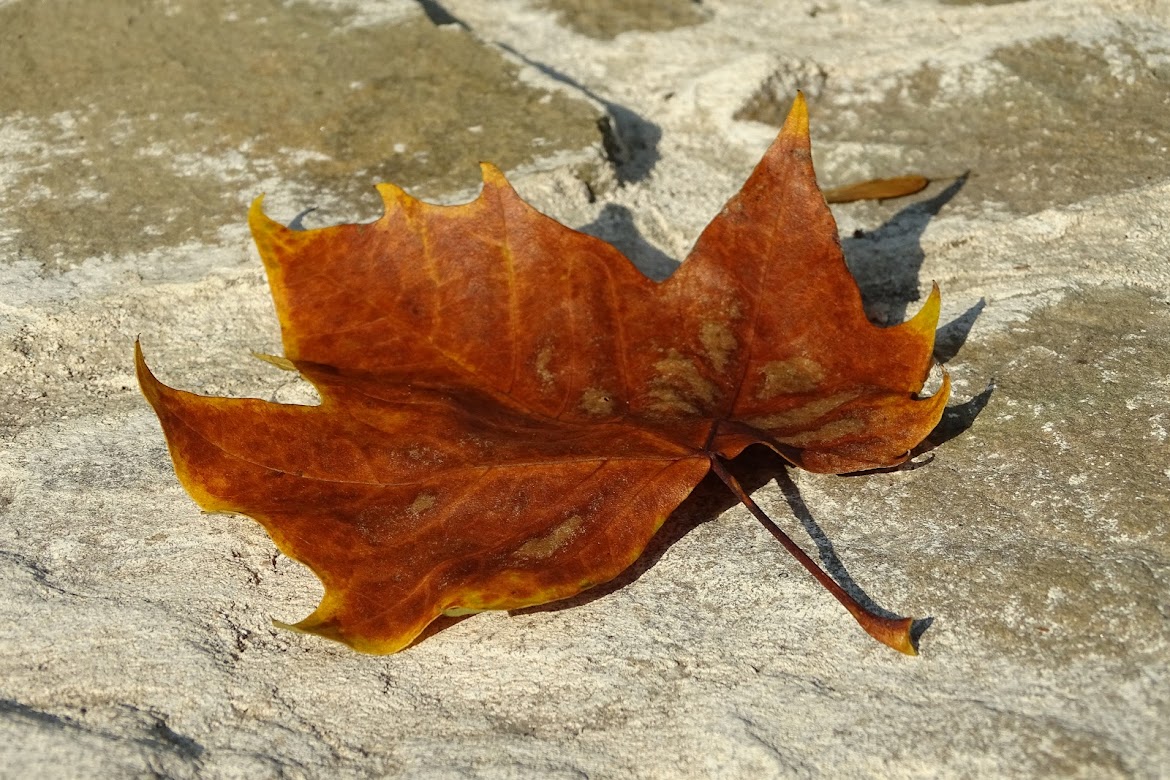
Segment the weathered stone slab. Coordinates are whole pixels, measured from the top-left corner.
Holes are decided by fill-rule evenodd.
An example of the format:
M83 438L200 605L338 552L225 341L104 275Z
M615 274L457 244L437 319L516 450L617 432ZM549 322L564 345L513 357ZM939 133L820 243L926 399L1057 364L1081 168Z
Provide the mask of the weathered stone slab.
M278 213L322 205L323 217L337 222L376 212L378 202L369 185L388 180L432 196L478 185L480 159L508 168L599 144L598 108L554 90L523 84L517 64L456 25L435 25L412 2L396 2L364 16L344 4L282 3L268 0L140 3L14 2L0 7L0 110L3 147L0 236L9 257L32 259L53 270L74 267L82 258L124 254L212 238L222 225L238 223L249 201L266 188Z
M581 34L600 39L612 39L623 32L632 31L661 31L701 23L705 18L701 5L692 0L543 0L541 6L556 12L558 20Z
M611 6L520 2L403 2L64 4L0 2L0 386L0 775L16 777L1036 777L1160 777L1170 761L1170 171L1164 151L1169 6L1159 0L812 2L665 4L675 21L607 17ZM262 188L279 216L318 203L318 222L372 218L378 206L367 184L387 177L443 199L467 196L481 156L513 169L520 192L560 220L615 240L648 272L664 277L755 162L797 86L810 94L818 167L824 183L921 170L941 179L911 200L838 207L843 245L874 319L899 321L936 279L945 299L938 353L954 380L955 400L923 468L843 478L795 474L788 483L767 459L742 462L759 503L849 588L888 609L933 619L913 660L873 643L715 483L701 485L627 576L561 606L467 619L397 656L375 658L272 627L271 620L298 621L316 605L321 587L246 518L201 515L175 481L157 423L133 385L130 345L140 334L164 381L210 393L312 403L304 383L249 356L281 348L266 285L239 215ZM610 114L605 163L596 117ZM961 187L943 177L972 171Z

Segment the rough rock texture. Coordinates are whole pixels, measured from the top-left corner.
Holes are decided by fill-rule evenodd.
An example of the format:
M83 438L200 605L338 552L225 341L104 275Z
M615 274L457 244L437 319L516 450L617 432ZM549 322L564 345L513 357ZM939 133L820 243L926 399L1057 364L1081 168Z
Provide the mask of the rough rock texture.
M0 411L0 775L14 777L936 777L1160 777L1170 763L1170 4L1163 0L962 0L609 3L522 0L83 3L0 1L0 378L7 400ZM140 333L162 380L204 392L304 402L312 391L249 354L279 351L279 335L260 265L244 231L243 208L262 189L274 216L314 224L371 219L378 205L369 183L388 178L434 200L468 198L481 157L507 167L525 197L562 221L615 242L653 276L663 278L765 149L796 87L809 94L822 184L920 171L938 180L913 199L836 207L846 253L875 320L898 322L936 279L945 297L938 351L957 388L929 465L857 477L784 476L749 462L758 501L853 591L897 612L932 618L917 658L903 658L871 640L716 484L701 485L627 577L560 607L474 616L396 656L373 657L271 627L309 614L321 592L312 574L277 554L261 529L246 518L200 515L175 481L157 423L132 381L131 343Z

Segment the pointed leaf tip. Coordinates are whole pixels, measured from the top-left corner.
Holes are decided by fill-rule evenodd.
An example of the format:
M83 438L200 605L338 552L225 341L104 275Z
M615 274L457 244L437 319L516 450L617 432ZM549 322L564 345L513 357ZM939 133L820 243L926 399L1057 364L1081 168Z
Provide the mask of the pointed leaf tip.
M134 353L136 377L141 391L151 406L157 408L161 394L160 383L151 371L145 361L143 351L141 347L140 340L136 338L134 346Z
M134 344L134 357L136 373L141 383L142 372L150 372L145 363L143 352L141 346L140 339L136 337Z
M279 274L283 259L294 256L298 248L312 242L319 231L309 230L294 230L268 216L263 207L264 194L253 200L248 213L248 222L254 242L269 275L269 282L276 289L282 287L273 274ZM274 295L280 295L274 291Z
M414 199L400 187L391 183L380 183L374 186L383 202L384 208L384 212L388 214L394 210L405 205Z
M933 282L931 291L922 307L906 324L908 329L918 334L930 343L932 348L941 311L941 294L937 282Z
M809 137L809 120L807 103L802 92L798 91L782 129L782 134L804 138Z
M253 199L248 212L248 224L257 245L261 245L262 239L270 241L272 236L288 229L283 225L270 218L263 209L264 193Z
M481 162L480 165L482 179L485 186L502 187L510 188L510 184L507 180L502 170L492 163L488 162Z
M918 651L914 644L912 630L914 618L887 618L863 619L855 615L864 630L874 638L883 644L908 656L918 656Z
M250 226L256 220L266 219L263 209L263 203L266 193L261 193L251 202L248 213L249 222Z

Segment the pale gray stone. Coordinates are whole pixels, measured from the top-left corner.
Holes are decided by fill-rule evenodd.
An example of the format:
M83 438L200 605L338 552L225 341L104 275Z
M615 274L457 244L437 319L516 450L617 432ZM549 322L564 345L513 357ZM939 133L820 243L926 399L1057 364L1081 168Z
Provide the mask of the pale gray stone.
M721 2L667 4L664 18L601 17L606 7L507 0L71 4L0 1L0 384L0 777L412 777L559 778L852 777L1162 777L1170 763L1170 190L1167 3L1157 0ZM473 195L479 157L503 164L524 196L558 220L613 240L652 276L665 277L766 148L796 86L810 95L816 159L823 184L920 171L938 180L912 199L836 207L844 246L872 317L892 323L913 312L934 279L945 298L938 353L955 383L955 398L922 468L844 478L795 474L789 483L760 458L741 463L761 505L849 587L891 610L932 620L913 659L874 643L718 485L704 483L621 581L555 608L473 616L398 655L377 658L271 626L308 615L322 590L247 518L201 515L176 482L157 422L136 389L130 350L139 335L163 381L202 392L312 403L309 387L249 355L281 351L262 268L243 227L243 208L263 189L279 219L318 205L306 225L371 219L378 211L369 183L388 178L443 202Z

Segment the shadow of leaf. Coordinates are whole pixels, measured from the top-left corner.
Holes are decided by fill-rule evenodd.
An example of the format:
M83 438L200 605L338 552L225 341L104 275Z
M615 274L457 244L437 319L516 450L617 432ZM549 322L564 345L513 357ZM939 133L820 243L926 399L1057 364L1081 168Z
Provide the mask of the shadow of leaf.
M832 543L812 515L787 469L782 469L777 475L775 480L786 500L790 509L814 543L822 566L829 575L851 596L866 609L886 618L898 618L904 616L887 609L879 604L856 583L837 554Z
M662 135L661 128L628 107L605 98L556 68L534 60L511 46L497 41L485 41L545 75L577 91L603 106L608 115L597 122L602 136L603 146L620 183L640 182L650 174L659 159L658 145ZM455 26L470 33L476 34L467 24L451 13L437 0L415 0L430 22L438 26Z
M670 516L636 561L614 579L564 600L513 611L509 614L527 614L558 611L589 603L619 590L636 581L659 561L671 547L700 525L713 520L729 509L739 504L738 500L714 474L708 474L684 501ZM778 457L761 447L753 447L735 460L735 472L746 490L750 492L757 490L773 478L775 469L782 463Z
M671 275L679 266L679 262L643 238L633 218L632 212L624 206L608 202L593 221L577 228L581 232L597 237L615 246L642 272L656 281L662 281Z
M602 105L608 115L598 120L598 128L602 135L603 147L620 183L637 183L647 178L659 160L658 146L662 135L661 127L647 120L628 107L605 98L564 73L548 65L535 61L506 44L496 42L496 46L528 65L535 68L551 78L569 86Z
M946 364L955 357L965 343L973 327L975 322L986 307L986 300L981 298L978 302L953 320L939 327L937 331L934 352L935 359L942 364Z
M969 174L965 173L938 194L903 208L875 230L857 234L841 241L847 263L859 286L867 315L879 325L895 324L905 321L909 304L919 299L920 273L924 258L921 238L931 220L954 198L967 182Z
M993 379L984 390L964 403L948 406L937 426L915 450L916 454L934 449L962 434L969 429L990 400L995 390Z

